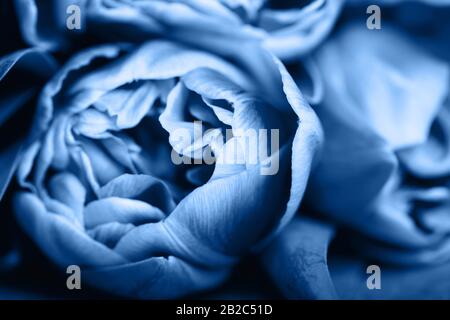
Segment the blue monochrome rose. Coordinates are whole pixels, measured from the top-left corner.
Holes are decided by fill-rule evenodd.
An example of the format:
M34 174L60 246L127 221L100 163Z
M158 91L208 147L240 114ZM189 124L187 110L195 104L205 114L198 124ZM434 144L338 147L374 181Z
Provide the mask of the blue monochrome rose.
M22 190L15 195L15 211L18 222L45 253L62 268L74 264L80 266L86 279L93 285L117 294L147 298L172 298L215 286L224 281L235 263L253 247L255 251L294 215L299 206L316 150L321 141L321 128L319 122L282 64L270 54L260 51L263 62L272 73L265 82L271 84L270 90L233 64L209 53L162 40L154 40L141 45L115 44L93 47L77 54L66 63L46 85L40 94L32 137L21 158L17 171L17 178ZM276 130L279 141L257 140L258 149L268 145L266 152L254 158L255 153L242 131L264 133ZM196 162L208 153L213 155L215 163ZM187 133L190 139L180 139L180 132ZM194 133L200 122L200 140ZM275 87L278 94L268 95Z
M15 0L0 3L0 26L3 31L0 43L0 187L0 274L10 275L28 250L9 223L14 219L60 271L73 264L82 267L82 281L108 293L139 298L179 298L214 288L225 282L243 257L250 255L252 272L260 263L268 277L284 297L298 299L372 298L425 297L443 291L448 297L447 269L450 251L450 113L449 0L381 1L333 0ZM372 261L383 266L383 291L367 291L365 266ZM382 9L381 29L369 30L366 20L374 3ZM442 274L441 289L430 288ZM427 265L417 273L416 265Z
M400 6L382 6L382 29L372 31L366 28L360 8L350 7L344 22L332 36L313 53L313 62L319 71L317 82L322 89L322 101L314 108L322 122L325 134L324 144L318 164L313 170L300 213L271 243L261 255L263 265L284 296L293 299L436 299L448 299L449 288L448 273L450 244L449 213L449 119L449 11L415 2L406 2ZM381 270L381 290L368 290L366 267L375 263ZM327 218L328 223L310 216ZM364 5L364 1L354 1L354 4ZM388 1L377 1L381 6Z
M136 0L79 0L75 1L63 0L42 2L33 0L15 0L16 9L20 16L21 29L25 39L31 44L53 49L64 47L75 41L77 35L84 32L115 40L132 39L139 41L148 37L160 35L223 54L233 54L234 46L241 46L248 42L259 42L283 60L296 60L301 56L306 54L322 42L331 30L343 5L344 0L317 0L305 2L288 0L284 1L258 0L251 1L243 0L158 0L154 1ZM82 28L79 32L72 32L66 28L66 10L71 5L76 5L80 8Z
M317 68L309 55L330 33L343 7L344 0L316 0L305 3L291 0L282 1L260 0L251 1L233 0L202 0L186 1L158 0L154 1L102 0L64 0L41 2L33 0L15 0L15 7L19 17L20 29L25 40L28 44L53 51L66 51L104 42L117 41L128 41L139 43L158 37L162 37L193 46L235 60L242 61L261 80L269 77L259 63L252 48L259 45L266 48L285 62L290 63L287 68L309 103L316 104L321 101L322 88ZM67 18L69 14L78 14L78 21ZM71 29L66 26L78 22L78 28ZM75 6L75 11L69 10Z
M406 34L392 26L385 24L381 33L359 28L356 23L350 23L316 53L315 58L321 71L324 84L324 100L316 109L324 127L325 141L322 157L310 181L307 200L309 207L351 228L371 240L360 240L353 242L365 255L396 264L432 264L448 261L450 252L449 223L450 196L449 192L450 158L449 132L450 114L449 93L450 75L448 62L435 56L416 43Z

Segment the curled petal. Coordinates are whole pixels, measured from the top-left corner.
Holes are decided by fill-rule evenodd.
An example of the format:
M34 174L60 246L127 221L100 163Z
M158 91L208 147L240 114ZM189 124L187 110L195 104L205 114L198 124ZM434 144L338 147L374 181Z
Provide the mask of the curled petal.
M35 94L39 86L55 71L57 64L49 55L37 49L24 49L5 56L0 59L0 126L2 126L0 133L3 136L10 135L18 137L14 144L0 142L0 161L3 164L0 169L0 199L1 199L10 181L12 175L18 164L21 153L21 148L24 138L19 138L24 134L19 132L15 128L25 127L24 130L28 130L27 125L24 120L25 116L21 114L19 125L17 123L18 112Z
M63 216L53 213L49 213L39 198L30 193L19 193L15 199L16 213L17 219L23 229L35 239L40 247L59 264L64 267L72 264L76 264L87 267L123 264L126 260L118 254L112 251L102 244L92 239L82 230L77 228L68 220Z
M87 228L93 228L98 225L116 221L120 223L142 224L160 220L165 217L164 213L159 209L150 205L146 202L124 198L113 197L109 197L89 203L84 212L85 222Z
M428 229L432 224L425 226L429 216L438 219L446 219L439 213L448 204L448 194L437 199L430 196L439 193L440 182L432 179L445 179L448 174L446 160L447 139L447 100L450 77L449 68L445 63L420 48L404 34L389 26L385 26L382 33L372 33L354 24L349 24L334 38L317 52L316 61L321 71L325 86L324 102L316 108L325 130L325 143L320 163L312 176L307 201L312 208L350 227L366 237L366 241L358 241L357 246L362 247L368 242L370 248L379 246L378 250L363 250L378 259L402 264L441 262L448 256L448 236L443 235L439 228ZM438 164L432 165L437 159L444 160ZM393 254L381 254L386 250Z
M282 233L263 251L262 260L265 267L276 284L283 292L284 296L290 299L333 299L337 298L333 283L329 273L327 260L328 246L334 234L334 230L331 226L306 218L294 218Z

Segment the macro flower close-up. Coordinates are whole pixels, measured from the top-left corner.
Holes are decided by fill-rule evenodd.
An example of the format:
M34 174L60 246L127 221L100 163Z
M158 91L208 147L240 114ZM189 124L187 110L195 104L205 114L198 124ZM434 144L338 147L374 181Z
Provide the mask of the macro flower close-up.
M450 299L450 5L449 1L259 0L16 0L0 2L0 289L0 299L199 299L206 300L277 299L445 299ZM268 315L275 303L253 311Z
M284 211L290 217L299 205L313 157L321 139L320 125L284 71L280 70L279 81L285 76L287 95L283 101L266 101L251 90L254 83L237 69L213 56L168 42L154 40L140 47L102 46L82 52L67 63L45 87L38 102L36 129L38 138L27 146L17 170L17 177L22 188L32 192L20 192L16 199L16 209L19 222L51 258L63 265L77 264L83 267L96 285L127 294L145 297L171 297L209 287L220 282L240 256L283 218ZM253 150L251 132L269 132L281 130L256 140L258 150ZM217 164L208 163L207 152ZM297 131L297 118L303 120ZM129 278L131 272L137 279ZM252 225L252 232L246 231Z

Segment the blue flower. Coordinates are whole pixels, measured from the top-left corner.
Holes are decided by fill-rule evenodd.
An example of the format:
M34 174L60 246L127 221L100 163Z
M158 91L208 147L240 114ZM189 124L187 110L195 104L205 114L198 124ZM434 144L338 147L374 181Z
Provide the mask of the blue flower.
M355 246L361 247L364 254L381 260L399 264L437 263L448 261L450 252L449 223L450 194L448 188L450 169L450 119L449 86L450 76L448 62L435 57L419 46L405 34L386 24L381 32L371 32L354 23L346 26L317 52L315 59L321 71L324 87L324 101L316 110L324 126L325 142L321 159L311 178L308 190L308 204L313 210L318 211L349 227L371 240L355 242Z
M308 53L323 41L333 27L345 0L315 0L306 5L301 5L295 1L241 0L148 1L98 0L57 1L53 0L43 3L32 0L15 0L16 8L19 14L22 34L28 43L54 50L69 46L71 42L75 42L74 37L84 33L110 39L144 41L156 36L162 36L197 46L212 52L230 55L234 55L236 50L240 48L240 55L250 57L249 53L242 50L246 42L259 42L283 60L295 60ZM80 31L75 33L66 28L66 7L75 4L79 6L83 25Z
M17 177L22 190L15 197L16 217L22 227L48 256L63 268L73 264L80 265L85 278L93 285L117 294L147 298L172 298L216 286L225 279L240 256L265 244L297 212L316 150L321 142L322 132L318 120L282 64L273 56L255 46L253 53L272 74L262 82L231 63L209 53L162 40L154 40L137 47L129 44L102 45L82 51L67 62L41 92L32 137L17 168ZM235 133L239 130L279 130L279 148L273 148L267 157L255 163L248 161L252 154L237 133L225 141L209 140L189 140L180 147L176 134L178 129L192 130L192 121L202 121L204 128L219 132L228 128ZM174 163L171 157L173 148L185 158L192 158L191 150L211 150L218 159L215 165ZM270 175L261 175L261 166L276 159L280 160L279 171ZM244 160L238 163L218 160L231 156Z
M30 125L28 118L29 110L24 110L33 99L44 82L54 73L57 68L57 64L51 56L42 50L29 48L16 51L3 56L0 60L0 80L1 84L0 91L0 125L2 137L0 140L0 160L2 164L0 171L0 199L1 201L19 160L21 151L21 146L26 136L26 132ZM8 139L5 137L14 137L14 139Z
M13 210L18 224L61 271L74 264L81 267L83 281L113 294L144 298L176 298L213 288L226 281L241 257L254 253L251 265L261 264L285 297L307 299L428 297L435 278L446 274L450 251L450 68L449 0L381 1L329 0L296 1L292 0L16 0L0 4L0 28L9 30L0 37L0 208L2 214L0 249L0 272L6 274L22 263L18 236L8 229ZM383 267L383 291L367 293L362 265L367 258ZM381 30L366 29L366 6L373 4L381 6ZM69 27L70 15L79 14L80 29ZM412 268L420 264L429 265L420 272ZM409 281L412 275L420 277L420 281ZM446 282L439 286L448 293Z

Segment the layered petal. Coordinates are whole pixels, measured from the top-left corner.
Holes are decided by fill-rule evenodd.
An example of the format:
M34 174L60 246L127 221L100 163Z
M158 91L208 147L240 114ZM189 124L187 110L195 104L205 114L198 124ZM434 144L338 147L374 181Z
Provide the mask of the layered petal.
M23 122L26 117L27 112L20 114L20 122L18 118L20 109L26 106L29 101L33 98L39 88L45 80L49 78L56 68L56 63L48 54L36 49L24 49L5 56L0 59L0 132L2 137L9 136L17 136L15 141L3 138L0 139L0 161L2 165L0 169L0 201L3 196L19 160L19 155L21 151L21 147L25 138L23 134L20 134L20 128L28 131L27 124ZM22 79L27 73L27 80ZM30 109L27 113L34 113Z
M212 54L172 42L157 40L135 47L128 45L106 45L89 49L73 57L46 86L40 96L34 132L38 138L31 141L16 174L23 191L17 194L15 204L18 219L24 229L51 259L63 267L74 263L83 267L91 284L100 288L143 298L172 298L216 286L224 280L241 257L252 250L259 250L289 222L299 207L316 151L322 142L322 131L316 116L279 60L261 48L258 53L276 74L265 80L279 94L275 96L264 94L258 82L253 80L252 73ZM177 138L180 130L186 130L190 137L181 144ZM207 163L204 154L210 154L214 161ZM175 156L182 156L179 163L173 161ZM195 135L200 121L199 136Z

